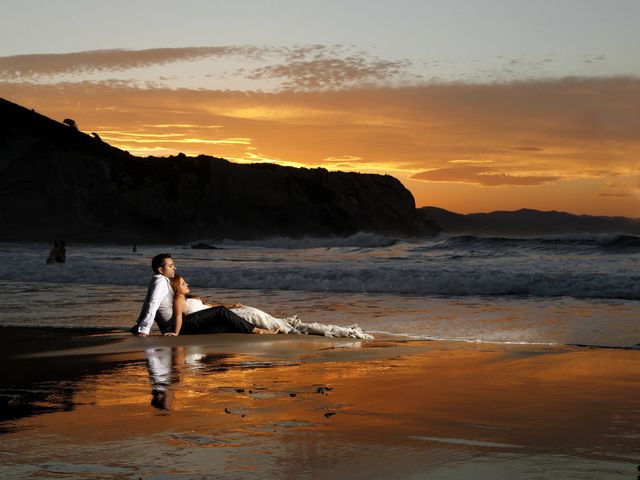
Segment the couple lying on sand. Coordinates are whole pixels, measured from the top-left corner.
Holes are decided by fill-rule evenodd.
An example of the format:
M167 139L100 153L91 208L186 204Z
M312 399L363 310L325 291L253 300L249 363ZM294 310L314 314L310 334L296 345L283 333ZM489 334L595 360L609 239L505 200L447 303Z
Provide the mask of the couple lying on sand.
M246 333L261 334L292 333L321 335L333 337L345 337L367 339L374 338L356 325L345 327L315 323L306 323L299 320L297 316L282 319L273 317L267 313L255 308L237 304L228 307L223 305L214 305L204 302L200 298L189 295L190 291L187 283L183 277L176 274L176 267L170 254L161 253L155 256L151 264L154 275L149 286L138 321L130 332L140 336L148 336L155 320L163 334L169 336L218 333Z

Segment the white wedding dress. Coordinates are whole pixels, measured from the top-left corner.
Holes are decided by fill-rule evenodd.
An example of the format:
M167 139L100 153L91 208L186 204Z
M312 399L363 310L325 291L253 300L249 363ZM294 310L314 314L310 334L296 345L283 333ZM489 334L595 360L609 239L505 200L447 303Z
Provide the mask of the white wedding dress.
M280 333L287 334L302 334L321 335L329 337L339 337L365 339L373 339L372 335L363 332L361 328L357 325L353 325L346 327L328 324L317 323L306 323L301 321L297 315L286 318L277 318L272 316L265 312L253 307L241 305L240 307L229 309L245 320L260 328L273 330L278 329ZM194 298L187 298L186 305L185 314L190 314L210 307L204 304L200 299Z

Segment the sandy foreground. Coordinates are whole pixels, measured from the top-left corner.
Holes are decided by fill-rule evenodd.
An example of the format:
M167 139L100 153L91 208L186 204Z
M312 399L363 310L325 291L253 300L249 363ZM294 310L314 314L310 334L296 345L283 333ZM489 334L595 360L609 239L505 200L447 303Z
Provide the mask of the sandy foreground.
M637 479L640 456L640 351L633 350L401 341L395 336L366 341L305 336L225 334L170 338L166 337L135 338L122 333L4 328L2 334L0 393L0 478L131 478L154 479L188 478L537 479Z

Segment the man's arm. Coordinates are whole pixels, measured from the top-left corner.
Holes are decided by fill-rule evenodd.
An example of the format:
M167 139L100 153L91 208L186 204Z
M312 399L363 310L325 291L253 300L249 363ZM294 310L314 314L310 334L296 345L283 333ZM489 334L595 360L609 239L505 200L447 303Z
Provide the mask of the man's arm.
M149 296L143 307L138 324L138 334L144 336L148 335L155 319L155 317L161 302L168 293L169 286L164 276L159 275L154 277L151 294Z

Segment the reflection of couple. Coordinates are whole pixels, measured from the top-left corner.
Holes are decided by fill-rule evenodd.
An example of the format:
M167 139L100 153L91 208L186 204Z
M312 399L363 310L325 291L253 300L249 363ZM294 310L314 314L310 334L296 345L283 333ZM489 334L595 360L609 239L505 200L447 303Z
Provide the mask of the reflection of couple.
M189 290L184 278L176 274L176 268L170 254L158 254L152 260L152 269L155 273L149 286L137 324L130 331L140 336L147 336L150 332L154 320L163 334L171 336L182 334L223 333L254 333L269 334L278 333L278 330L261 328L247 321L223 305L213 306L194 298L189 307L187 296Z
M170 388L173 382L172 374L173 366L173 357L171 349L165 347L163 348L154 348L145 350L145 354L147 359L147 366L152 385L152 399L151 403L154 407L162 409L168 409L170 402Z
M147 368L151 382L152 392L151 405L162 410L168 410L172 408L172 404L174 397L173 385L180 382L180 378L186 367L196 367L201 365L206 355L196 347L187 347L180 346L172 348L164 347L149 348L145 350Z

